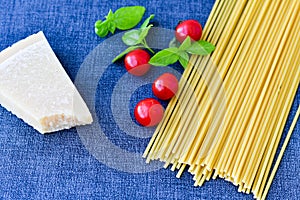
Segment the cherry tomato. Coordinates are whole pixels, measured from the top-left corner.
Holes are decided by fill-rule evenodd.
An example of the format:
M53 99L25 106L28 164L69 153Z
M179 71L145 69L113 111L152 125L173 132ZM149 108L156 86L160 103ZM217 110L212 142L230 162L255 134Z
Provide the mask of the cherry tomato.
M134 75L137 76L141 76L147 73L150 68L150 64L148 64L149 60L150 60L150 56L147 52L147 51L140 49L136 49L127 54L125 58L125 67L129 73Z
M196 20L185 20L178 24L175 30L175 35L178 41L182 43L186 38L188 35L192 40L196 41L200 40L200 39L202 35L202 27L200 23Z
M134 114L136 119L141 125L146 126L148 127L157 125L162 119L163 118L164 110L163 106L156 100L152 98L146 98L148 99L141 100L136 106L134 110Z
M160 76L153 82L152 86L152 90L155 96L162 100L167 100L172 98L176 93L178 89L178 81L176 77L173 74L169 73L164 73L164 74Z

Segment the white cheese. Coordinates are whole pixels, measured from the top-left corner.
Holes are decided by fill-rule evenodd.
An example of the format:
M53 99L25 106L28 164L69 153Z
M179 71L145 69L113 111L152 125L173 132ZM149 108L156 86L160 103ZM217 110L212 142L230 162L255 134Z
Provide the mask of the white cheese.
M79 125L83 125L92 123L92 117L84 101L58 60L46 39L42 31L38 33L30 36L25 39L18 42L4 50L0 54L0 104L7 109L30 125L41 133L47 133L70 128Z

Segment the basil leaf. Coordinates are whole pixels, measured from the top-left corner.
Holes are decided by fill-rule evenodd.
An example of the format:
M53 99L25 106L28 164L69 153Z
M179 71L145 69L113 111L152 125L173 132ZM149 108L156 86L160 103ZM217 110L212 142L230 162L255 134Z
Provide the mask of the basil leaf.
M114 14L114 22L116 23L116 27L121 30L125 30L130 29L137 25L140 21L145 11L145 7L141 6L130 6L128 7L123 7L117 10Z
M198 40L200 41L196 41L202 46L210 53L215 50L215 46L209 42L202 40Z
M127 45L130 46L135 45L141 42L139 42L140 35L140 31L138 30L129 30L131 31L127 31L122 37L122 41Z
M118 55L118 56L115 57L112 62L114 62L121 58L128 53L136 49L144 47L139 45L137 46L131 46L129 47Z
M151 19L153 19L155 15L153 14L151 14L143 23L140 28L141 29L143 29L147 27Z
M95 27L99 28L97 27L101 26L102 22L102 21L103 20L97 20L95 23Z
M145 28L140 30L140 33L138 43L141 43L145 38L147 36L150 29L153 25L151 23L149 26Z
M116 24L114 22L110 22L109 25L109 30L113 35L116 29Z
M108 33L109 30L108 23L107 21L101 22L103 21L99 20L95 23L95 33L100 37L105 37Z
M105 18L108 20L113 20L114 19L114 15L111 9L110 9L108 14Z
M174 63L178 61L179 57L178 52L178 48L174 47L170 47L172 48L169 48L162 50L157 53L150 59L149 64L156 66L166 66Z
M189 54L188 53L184 51L180 51L179 54L179 61L181 65L182 65L185 70L187 66L189 61Z
M189 36L187 37L186 38L179 47L179 50L184 51L190 47L191 45L191 40Z
M204 56L210 54L213 50L214 52L215 47L214 45L208 42L203 40L199 40L199 41L193 43L190 47L186 49L187 52L193 54L200 55Z
M169 46L170 47L179 47L180 45L179 40L178 42L176 38L174 38L170 41Z

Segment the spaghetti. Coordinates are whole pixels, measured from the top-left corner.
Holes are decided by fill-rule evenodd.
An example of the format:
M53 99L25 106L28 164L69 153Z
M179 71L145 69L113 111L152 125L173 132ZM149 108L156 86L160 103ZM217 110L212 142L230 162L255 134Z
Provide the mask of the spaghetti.
M265 198L285 148L286 141L271 175L269 174L290 109L300 81L300 59L299 55L300 51L300 2L296 0L284 1L262 0L237 0L227 1L217 0L204 29L203 38L216 45L216 49L210 57L192 56L187 67L180 81L177 96L170 101L162 121L158 126L145 151L143 157L147 158L146 162L153 160L159 160L165 162L165 168L172 164L171 171L178 170L177 177L181 176L185 168L194 176L195 186L201 186L204 182L214 178L221 177L237 186L239 192L253 193L255 198L260 199ZM287 142L299 114L299 109L287 138Z

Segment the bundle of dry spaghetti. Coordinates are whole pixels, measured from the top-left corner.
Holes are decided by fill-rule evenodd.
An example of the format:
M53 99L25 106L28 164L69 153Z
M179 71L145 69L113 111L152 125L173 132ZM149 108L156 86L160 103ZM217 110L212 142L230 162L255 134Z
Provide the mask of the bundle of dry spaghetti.
M267 0L235 0L229 1L217 0L204 29L202 38L216 45L216 49L211 56L202 57L192 56L189 65L182 76L178 93L170 102L163 120L158 126L144 154L147 161L158 160L165 162L165 167L172 165L171 170L179 170L176 177L180 177L186 167L194 176L195 186L201 186L207 179L220 177L231 182L238 187L239 192L253 193L255 198L264 199L275 173L270 174L271 168L283 131L300 79L300 0L281 1ZM299 115L299 109L289 133L290 135ZM279 163L275 164L274 170Z

